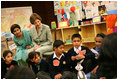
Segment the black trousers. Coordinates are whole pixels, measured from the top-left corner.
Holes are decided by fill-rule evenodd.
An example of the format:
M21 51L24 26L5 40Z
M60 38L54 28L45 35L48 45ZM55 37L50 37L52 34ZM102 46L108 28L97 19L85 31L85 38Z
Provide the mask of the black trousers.
M87 59L89 60L84 60L83 64L82 62L83 70L85 73L86 74L92 71L97 65L96 60L92 59Z
M37 73L37 78L40 79L51 79L50 74L48 72L40 71Z
M77 79L77 74L74 73L70 71L64 71L62 75L61 79Z

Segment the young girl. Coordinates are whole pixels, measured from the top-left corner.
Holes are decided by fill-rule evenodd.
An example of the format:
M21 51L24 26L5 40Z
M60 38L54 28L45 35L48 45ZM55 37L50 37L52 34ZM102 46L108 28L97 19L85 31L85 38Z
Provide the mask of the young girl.
M48 73L48 63L47 62L40 58L40 53L38 52L32 51L34 52L30 52L26 61L27 61L28 65L34 72L37 76L38 78L43 79L50 79L50 77Z
M97 60L99 56L100 47L103 40L105 36L106 35L102 33L98 33L95 38L95 45L97 46L90 50L95 54L95 58L96 60L95 61L97 65L96 59ZM99 68L98 64L91 72L93 76L94 74L96 77L94 78L98 78L103 75L101 74L100 74L99 70L98 66Z
M18 65L16 61L13 60L13 53L9 50L5 50L3 53L3 60L1 62L1 78L4 78L8 70L12 68L17 65Z

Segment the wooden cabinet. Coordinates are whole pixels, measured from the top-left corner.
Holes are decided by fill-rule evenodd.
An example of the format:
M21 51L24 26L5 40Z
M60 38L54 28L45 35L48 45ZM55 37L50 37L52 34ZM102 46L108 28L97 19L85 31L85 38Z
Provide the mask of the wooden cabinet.
M107 29L106 22L102 22L100 23L92 24L82 25L74 27L62 28L58 28L54 30L55 29L51 30L53 38L53 42L56 40L61 40L65 43L65 47L64 50L67 51L74 46L71 45L73 44L71 43L67 43L65 42L67 38L68 39L71 40L72 35L76 33L79 33L80 33L82 37L82 45L88 47L90 49L94 47L95 47L95 37L98 33L102 33L107 34ZM79 32L78 29L79 28L81 28L81 31Z
M102 33L107 34L107 29L106 22L102 22L100 23L92 24L84 25L80 25L79 28L81 28L81 32L80 33L82 37L82 45L85 46L86 46L90 49L94 47L95 45L95 37L98 33Z
M71 42L71 36L76 33L78 33L78 26L73 27L62 28L52 29L51 31L53 39L53 43L55 40L61 40L65 43L64 50L67 51L74 46L71 45L73 44L69 42ZM68 39L69 43L66 42Z

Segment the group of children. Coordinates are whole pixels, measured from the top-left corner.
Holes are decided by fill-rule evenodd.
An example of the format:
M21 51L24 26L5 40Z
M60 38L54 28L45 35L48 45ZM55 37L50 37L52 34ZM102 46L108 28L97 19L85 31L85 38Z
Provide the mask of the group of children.
M81 46L82 40L81 35L79 34L73 34L72 37L72 42L73 46L66 54L64 51L64 44L61 40L57 40L53 43L53 47L54 53L48 57L48 62L40 58L40 52L36 52L34 51L29 53L26 62L28 63L28 67L34 72L37 78L42 79L77 79L77 73L78 71L74 68L78 65L76 64L82 60L84 60L81 65L83 66L83 70L85 74L89 73L93 73L90 75L96 75L93 77L98 78L99 78L103 76L99 70L99 65L98 67L97 59L99 56L99 51L101 43L104 40L102 39L106 36L102 33L96 35L95 41L96 47L95 47L91 50L88 48L84 46ZM11 51L7 50L8 51L4 51L3 55L3 59L1 63L1 66L2 78L5 78L5 75L9 69L14 68L16 67L14 66L18 66L17 62L13 60L13 53Z

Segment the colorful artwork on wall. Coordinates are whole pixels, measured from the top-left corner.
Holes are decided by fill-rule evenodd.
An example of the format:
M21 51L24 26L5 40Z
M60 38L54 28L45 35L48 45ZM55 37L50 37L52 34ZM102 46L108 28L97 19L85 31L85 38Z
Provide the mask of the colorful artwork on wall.
M87 19L92 18L92 9L91 8L87 8L86 10L85 8L86 18Z
M102 20L106 21L104 20L106 20L106 16L110 14L116 14L117 12L117 6L116 8L117 4L117 1L54 1L55 7L54 5L55 9L55 15L57 15L57 19L58 23L60 21L66 21L71 20L73 24L72 24L73 26L78 25L78 21L82 21L84 19L91 19L92 17L101 15L102 16ZM74 15L74 16L71 14L72 12ZM108 10L110 11L107 11Z
M80 1L54 1L54 11L55 15L61 14L59 12L60 9L60 12L62 8L66 9L70 9L70 7L75 6L76 10L82 10L82 2Z
M116 3L116 1L82 1L83 5L83 9L87 9L87 8L99 6L104 5L110 3Z

